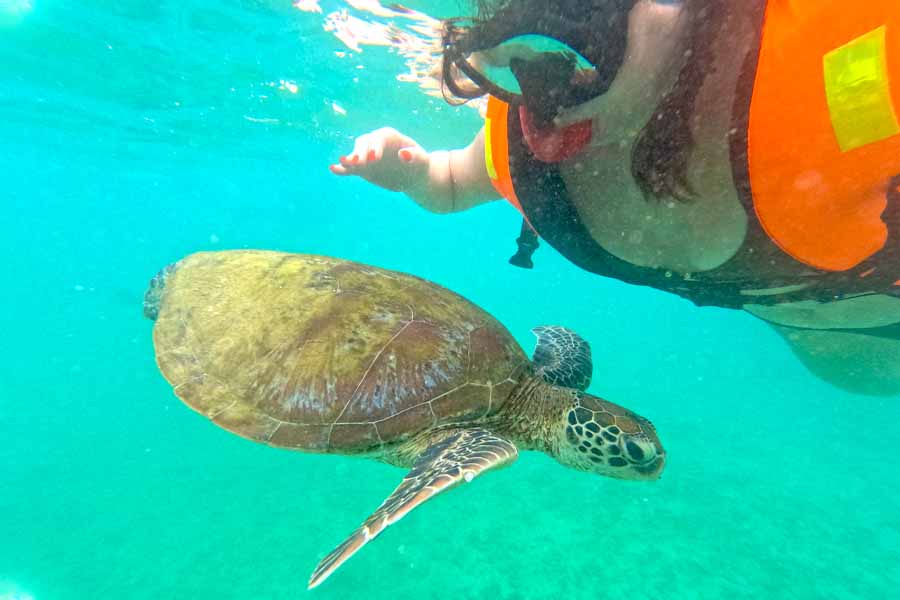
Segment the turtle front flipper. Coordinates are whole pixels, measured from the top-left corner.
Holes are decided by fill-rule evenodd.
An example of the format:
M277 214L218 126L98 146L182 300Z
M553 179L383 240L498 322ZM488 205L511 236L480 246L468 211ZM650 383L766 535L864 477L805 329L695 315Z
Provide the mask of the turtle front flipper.
M559 326L542 326L531 329L538 339L532 360L539 375L549 384L586 391L592 379L592 366L591 351L588 342L569 329Z
M438 494L463 482L468 482L486 471L504 466L514 461L518 454L516 446L507 440L483 429L454 429L443 432L419 457L411 470L396 489L364 523L340 545L321 561L311 576L308 587L312 589L320 584L364 545L376 537L387 527L395 523L416 507Z

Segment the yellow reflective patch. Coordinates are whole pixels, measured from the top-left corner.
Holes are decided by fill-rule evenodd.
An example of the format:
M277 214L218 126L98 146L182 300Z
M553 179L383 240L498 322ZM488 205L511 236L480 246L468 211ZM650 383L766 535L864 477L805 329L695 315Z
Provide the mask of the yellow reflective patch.
M492 126L491 119L487 118L485 122L484 130L485 134L484 145L485 143L485 163L488 174L491 180L497 180L497 175L493 159L492 142Z
M824 60L824 70L827 99L833 126L841 150L845 152L880 141L900 133L900 126L892 103L886 54L886 27L883 26L825 55Z

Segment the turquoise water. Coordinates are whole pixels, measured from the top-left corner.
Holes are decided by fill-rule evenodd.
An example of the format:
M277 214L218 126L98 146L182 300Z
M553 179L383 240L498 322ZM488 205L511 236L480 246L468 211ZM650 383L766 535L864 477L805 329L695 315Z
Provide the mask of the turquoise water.
M21 22L0 28L0 156L5 283L0 313L0 600L373 598L886 599L898 597L900 574L900 473L896 465L900 412L898 401L848 395L815 379L803 369L773 332L744 314L694 307L673 297L586 275L543 247L533 273L506 265L520 223L512 209L499 203L454 216L431 216L401 197L328 174L327 164L346 151L354 135L390 123L432 148L463 144L479 124L473 110L449 108L393 81L399 58L371 48L358 60L338 60L333 51L346 49L321 29L321 19L276 0L151 2L140 0L38 1ZM658 483L617 482L567 470L545 456L526 452L515 465L428 503L371 544L313 593L304 587L315 564L361 522L401 480L400 469L342 457L304 455L262 447L222 431L180 404L156 369L141 300L146 283L160 267L195 250L265 248L339 256L421 275L459 292L497 316L530 352L532 326L554 322L578 330L594 346L594 391L653 419L670 454L667 470ZM456 4L418 4L433 13L452 14ZM298 93L276 89L281 80L297 83Z

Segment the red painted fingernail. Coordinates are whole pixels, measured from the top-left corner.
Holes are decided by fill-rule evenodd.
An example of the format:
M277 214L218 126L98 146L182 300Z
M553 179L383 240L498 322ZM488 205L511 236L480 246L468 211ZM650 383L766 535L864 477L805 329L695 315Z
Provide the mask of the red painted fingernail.
M339 159L340 162L346 162L348 158L347 157L346 155L342 155L344 156L340 156Z
M367 160L369 161L373 161L375 160L376 154L374 150L369 150L367 156Z
M353 155L351 159L351 161L354 165L355 164L359 162L359 158L357 155Z
M401 150L399 153L400 159L406 162L410 162L412 159L412 153L408 150Z

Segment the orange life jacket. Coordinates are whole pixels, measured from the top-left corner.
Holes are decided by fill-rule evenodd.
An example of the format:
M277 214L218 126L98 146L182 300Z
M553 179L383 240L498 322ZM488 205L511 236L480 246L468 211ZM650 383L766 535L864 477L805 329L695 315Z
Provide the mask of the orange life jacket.
M897 112L900 108L900 2L896 0L866 0L851 3L835 0L772 0L768 4L750 114L749 147L750 177L757 216L768 234L787 254L808 265L828 271L848 271L883 248L889 232L881 217L887 206L887 185L900 171L900 126Z
M856 3L834 0L770 0L765 5L753 84L744 113L735 120L745 125L745 151L740 153L744 164L735 166L736 187L748 190L745 206L760 235L749 234L744 246L764 240L803 274L818 273L823 283L812 297L833 297L866 289L857 279L890 277L889 285L900 286L900 132L900 0L865 0ZM516 184L515 165L524 164L509 105L493 98L489 100L485 126L486 168L498 192L510 201L541 234L525 196L532 192ZM697 293L684 291L699 286L687 284L672 290L701 304L737 306L751 299L738 297L721 302L697 298ZM644 274L631 277L634 282L669 289L672 273L662 278L636 266ZM767 286L765 273L758 273L744 284ZM795 294L774 301L803 299ZM782 278L767 285L791 284ZM730 274L721 272L716 275L728 280Z

